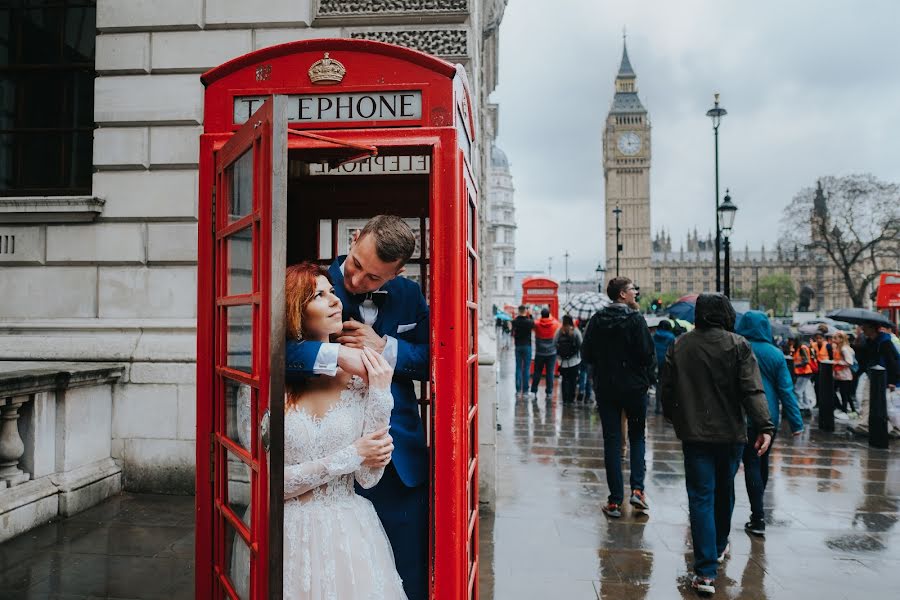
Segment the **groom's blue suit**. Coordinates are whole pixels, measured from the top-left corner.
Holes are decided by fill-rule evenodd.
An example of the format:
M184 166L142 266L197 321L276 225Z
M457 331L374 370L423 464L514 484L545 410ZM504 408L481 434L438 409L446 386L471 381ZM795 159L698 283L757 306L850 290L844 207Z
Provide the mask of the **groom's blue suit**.
M391 336L397 340L397 357L391 389L394 399L394 407L390 421L394 447L392 458L380 483L370 490L356 489L359 493L372 501L390 539L398 571L410 600L426 600L428 596L427 578L428 534L428 458L426 442L413 380L427 381L429 377L429 310L418 283L398 276L381 287L387 296L372 327L377 334ZM288 341L286 347L286 372L288 380L311 376L322 343ZM341 267L346 257L340 256L329 268L336 294L343 303L343 319L362 322L358 303L345 289Z

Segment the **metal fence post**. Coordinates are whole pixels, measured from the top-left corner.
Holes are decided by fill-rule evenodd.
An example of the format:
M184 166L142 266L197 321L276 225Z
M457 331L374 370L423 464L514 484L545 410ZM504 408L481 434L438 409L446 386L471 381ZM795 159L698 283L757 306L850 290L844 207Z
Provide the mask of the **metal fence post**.
M887 406L886 403L886 371L884 367L874 366L867 370L869 381L869 446L885 449L889 447Z
M834 414L834 396L835 398L833 371L833 361L827 360L819 361L819 367L816 388L816 393L819 412L818 413L818 426L820 430L830 432L835 431Z

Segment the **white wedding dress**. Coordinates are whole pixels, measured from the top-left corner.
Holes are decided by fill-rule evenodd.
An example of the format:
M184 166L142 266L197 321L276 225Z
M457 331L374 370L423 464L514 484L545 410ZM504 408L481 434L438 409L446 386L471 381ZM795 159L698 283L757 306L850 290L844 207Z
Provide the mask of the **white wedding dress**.
M288 410L285 415L284 482L284 599L289 600L406 600L387 536L371 502L354 492L354 478L363 488L370 488L380 480L384 470L365 467L353 444L360 436L387 427L393 405L393 398L389 389L369 389L361 378L354 376L335 404L319 418L301 408Z

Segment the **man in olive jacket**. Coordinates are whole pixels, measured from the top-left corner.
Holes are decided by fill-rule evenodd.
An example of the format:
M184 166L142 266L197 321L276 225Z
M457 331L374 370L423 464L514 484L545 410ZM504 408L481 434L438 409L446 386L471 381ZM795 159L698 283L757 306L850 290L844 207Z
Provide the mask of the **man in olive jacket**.
M682 440L694 555L694 576L692 584L699 592L713 593L717 567L727 556L729 549L728 539L734 503L734 480L745 444L748 418L759 435L754 444L761 455L770 444L773 427L758 365L749 342L734 333L735 313L728 298L723 295L706 293L698 296L695 312L696 330L680 336L667 352L661 387L664 415L673 422L677 436Z

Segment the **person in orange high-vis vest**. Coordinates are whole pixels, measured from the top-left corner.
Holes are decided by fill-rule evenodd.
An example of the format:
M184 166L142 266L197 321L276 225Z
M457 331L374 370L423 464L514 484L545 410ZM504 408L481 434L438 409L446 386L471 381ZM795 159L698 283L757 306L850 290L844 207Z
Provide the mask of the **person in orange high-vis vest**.
M795 350L793 355L794 371L796 375L795 388L799 408L803 411L809 412L815 403L815 399L814 392L811 380L813 372L812 365L812 358L809 346L803 343L801 337L797 336L794 341L794 346Z

